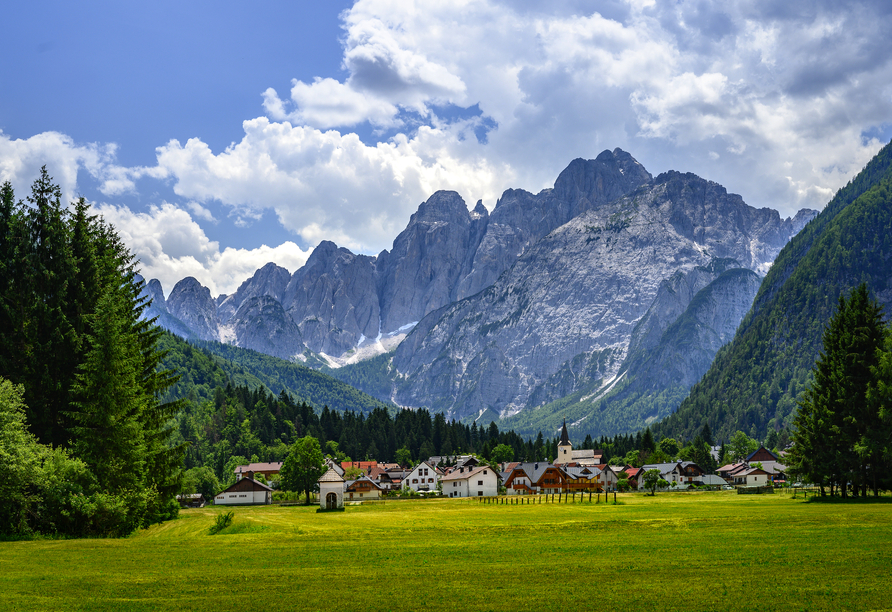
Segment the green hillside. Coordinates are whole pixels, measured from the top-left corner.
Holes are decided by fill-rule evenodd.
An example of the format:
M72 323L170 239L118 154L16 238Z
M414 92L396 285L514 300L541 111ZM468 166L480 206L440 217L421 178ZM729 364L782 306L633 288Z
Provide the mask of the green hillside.
M254 351L220 343L195 341L189 342L169 333L165 333L160 344L161 348L167 351L163 366L180 374L180 380L170 391L172 399L187 397L200 401L211 400L217 387L236 386L247 386L251 391L263 386L275 395L285 390L299 403L306 403L318 409L327 406L334 410L368 413L377 408L383 407L383 403L343 382L316 370Z
M837 304L840 295L864 281L878 300L887 307L892 300L892 147L891 143L882 149L857 177L838 193L821 214L809 224L782 250L762 284L752 309L742 323L733 341L721 350L707 373L673 415L654 427L656 435L689 438L707 422L717 439L727 439L738 429L763 440L770 431L785 432L797 407L796 400L810 380L810 371L821 349L821 335Z

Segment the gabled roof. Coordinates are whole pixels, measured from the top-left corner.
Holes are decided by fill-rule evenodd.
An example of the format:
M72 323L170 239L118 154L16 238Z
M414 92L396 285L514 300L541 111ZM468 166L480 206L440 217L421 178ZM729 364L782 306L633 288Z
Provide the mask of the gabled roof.
M343 483L344 481L340 474L332 468L329 468L318 480L317 482L339 482Z
M734 464L729 464L721 467L716 470L718 472L725 472L733 474L749 467L746 463L736 463Z
M235 491L272 491L273 489L262 483L247 477L243 477L232 485L219 494Z
M772 457L775 462L780 458L771 451L765 448L764 445L760 445L760 447L755 451L751 453L746 457L745 462L749 463L754 456L761 453L766 453Z
M508 474L504 479L506 481L513 474L520 470L534 484L538 484L545 473L550 469L557 470L565 476L567 476L567 472L561 468L545 461L539 462L524 462L512 470Z
M378 483L371 479L365 476L347 484L347 489L348 491L354 488L361 483L368 483L378 490L384 490Z

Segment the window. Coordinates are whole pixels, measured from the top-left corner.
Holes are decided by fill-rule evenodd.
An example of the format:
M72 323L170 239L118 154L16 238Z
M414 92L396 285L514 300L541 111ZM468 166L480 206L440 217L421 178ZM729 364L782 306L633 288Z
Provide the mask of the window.
M416 484L418 483L418 479L416 478L412 480L412 483Z
M433 483L434 481L434 479L433 478L429 478L428 481L429 483Z
M478 486L482 486L483 485L483 481L481 480L478 481Z

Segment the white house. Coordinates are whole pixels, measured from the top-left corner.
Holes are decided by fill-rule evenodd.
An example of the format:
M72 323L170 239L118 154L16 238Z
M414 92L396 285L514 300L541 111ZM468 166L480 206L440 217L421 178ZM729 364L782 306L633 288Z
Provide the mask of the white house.
M410 488L416 491L434 491L437 489L438 473L435 468L425 461L423 461L416 466L402 481L402 488Z
M771 482L769 475L766 471L756 468L750 468L734 475L733 484L739 486L765 486L770 484Z
M646 488L645 483L644 474L652 469L658 469L661 474L661 478L667 481L670 485L674 482L681 484L685 482L684 477L684 470L679 462L673 462L669 463L653 464L644 465L641 469L638 481L638 487L640 491Z
M270 504L272 500L272 489L269 487L253 479L253 473L249 471L242 478L225 490L215 496L214 501L215 505L239 505L262 504Z
M460 468L440 478L442 485L442 494L448 497L467 497L494 496L498 495L499 476L496 470L488 466L480 466L472 468Z

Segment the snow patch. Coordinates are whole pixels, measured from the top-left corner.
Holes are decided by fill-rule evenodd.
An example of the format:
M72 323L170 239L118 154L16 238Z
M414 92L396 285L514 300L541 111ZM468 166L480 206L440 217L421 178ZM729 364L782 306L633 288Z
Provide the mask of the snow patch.
M614 388L616 384L620 382L625 376L626 372L623 372L623 374L610 379L604 384L607 386L603 386L593 393L580 399L580 401L586 401L593 398L592 401L597 401L601 399Z

